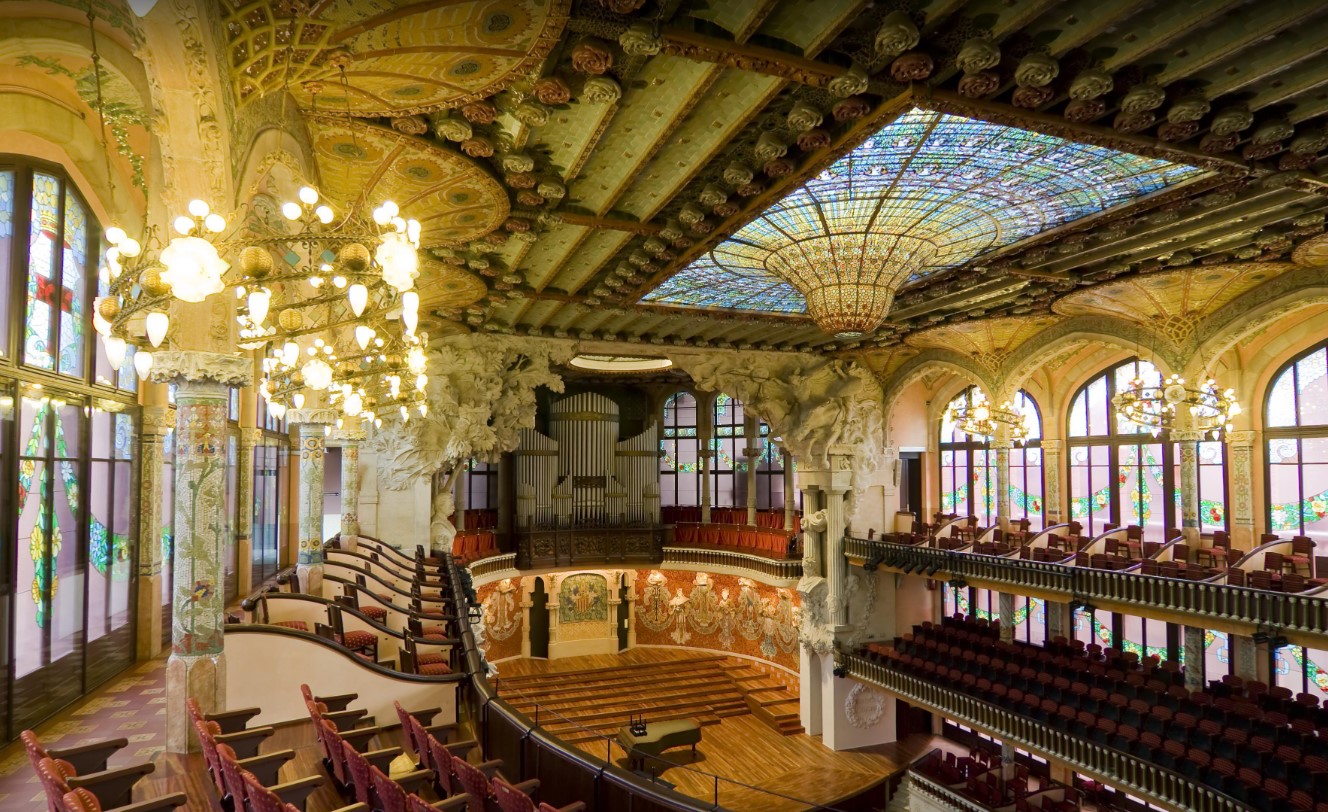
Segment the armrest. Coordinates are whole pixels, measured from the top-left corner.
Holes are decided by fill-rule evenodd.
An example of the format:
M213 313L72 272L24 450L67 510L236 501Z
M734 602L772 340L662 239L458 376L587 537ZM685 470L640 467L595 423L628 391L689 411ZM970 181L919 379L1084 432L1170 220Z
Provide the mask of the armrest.
M427 728L430 724L435 716L441 712L441 707L433 707L423 709L410 711L410 715L416 718L421 724Z
M491 781L494 776L503 763L501 759L495 759L483 762L475 766L484 773L486 778Z
M558 812L584 812L586 805L584 802L579 801L558 808Z
M270 727L263 727L229 734L222 734L215 737L217 742L228 744L235 752L238 759L250 758L257 755L263 742L274 734L274 729Z
M458 810L462 812L466 811L470 798L469 794L462 793L450 797L444 800L436 802L432 804L433 808L441 810Z
M223 733L232 733L244 730L251 719L261 713L261 708L253 707L203 715L206 720L217 722Z
M372 739L379 735L380 729L376 727L366 727L347 730L340 733L342 739L349 743L358 751L364 753Z
M289 749L238 760L238 764L253 773L258 780L266 786L275 783L278 779L278 774L281 767L296 756L294 751Z
M358 803L349 806L343 807L333 811L334 812L370 812L369 807L363 803Z
M434 774L433 770L429 769L419 769L406 774L394 777L394 780L408 793L413 794L417 794L422 788L431 784Z
M470 739L444 744L446 750L454 755L463 756L471 750L480 746L476 739Z
M540 779L530 779L526 781L511 785L516 789L531 797L533 800L540 786Z
M377 767L385 773L388 773L390 764L397 756L401 755L402 751L400 747L392 747L369 752L361 751L361 753L370 764Z
M353 728L367 715L367 710L360 709L323 713L323 718L333 722L340 733Z
M306 801L309 796L327 781L323 776L316 775L268 787L268 789L280 797L283 802L294 806L301 810L305 809Z
M155 770L155 766L149 763L95 773L84 776L71 776L66 780L71 789L84 788L93 793L105 809L123 806L132 802L132 789L135 783Z
M119 807L114 812L164 812L185 806L188 802L187 796L181 792L153 799Z
M315 696L316 700L323 703L332 712L345 711L350 702L354 701L359 698L357 693L349 693L347 694L320 696Z
M63 760L70 763L79 774L95 773L106 770L109 758L117 751L128 745L127 738L117 738L64 749L49 749L48 754L52 759Z

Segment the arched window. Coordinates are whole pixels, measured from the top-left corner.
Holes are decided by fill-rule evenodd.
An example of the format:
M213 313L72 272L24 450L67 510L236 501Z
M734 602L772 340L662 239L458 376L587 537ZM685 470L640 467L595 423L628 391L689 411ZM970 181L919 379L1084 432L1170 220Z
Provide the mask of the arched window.
M697 423L697 402L689 392L679 392L668 399L665 404L662 423L660 485L661 506L694 506L699 504L699 477Z
M1171 538L1180 525L1179 452L1165 432L1156 436L1118 415L1111 400L1138 376L1148 385L1159 385L1162 375L1152 363L1134 357L1110 367L1081 387L1073 400L1069 416L1068 436L1070 483L1070 519L1081 521L1088 535L1103 533L1109 525L1137 525L1144 528L1146 540L1162 542ZM1222 441L1206 441L1199 443L1199 492L1201 532L1226 528L1225 449Z
M711 505L717 507L746 507L746 475L747 461L744 455L747 444L745 436L745 410L742 402L726 394L720 393L714 398L712 447L713 453L711 471Z
M996 519L997 456L988 438L959 432L948 417L954 408L968 408L986 399L974 385L963 392L951 401L942 420L939 448L941 475L941 512L961 515L976 515L982 525L990 526ZM1032 528L1041 529L1044 515L1042 458L1040 444L1040 413L1033 398L1021 389L1015 397L1014 408L1024 417L1029 439L1022 445L1012 446L1009 457L1011 519L1027 518Z
M1268 531L1284 536L1302 535L1311 537L1319 548L1328 547L1328 342L1324 342L1303 353L1283 366L1273 378L1265 400L1264 422L1267 448Z

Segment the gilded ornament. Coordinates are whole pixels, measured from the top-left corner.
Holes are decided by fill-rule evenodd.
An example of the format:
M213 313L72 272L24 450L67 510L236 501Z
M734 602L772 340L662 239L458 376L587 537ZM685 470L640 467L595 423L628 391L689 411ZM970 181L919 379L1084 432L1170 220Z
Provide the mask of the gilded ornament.
M763 167L763 172L768 176L772 178L784 177L792 173L795 167L791 161L783 157L769 160Z
M357 243L351 243L343 246L338 255L338 264L343 268L353 273L361 273L369 267L370 261L370 252L364 245Z
M426 119L422 116L416 115L399 117L392 119L392 125L393 129L404 134L416 136L426 134L429 130L429 125Z
M707 184L698 197L698 201L702 206L712 207L726 201L728 196L727 192L713 184ZM667 239L673 239L674 237L660 233Z
M536 190L541 198L555 200L564 198L566 192L566 187L560 180L546 180L538 183Z
M759 136L754 149L755 156L762 161L767 161L785 156L788 146L777 136L773 132L765 131Z
M732 202L725 202L714 207L712 211L717 216L726 218L737 214L740 209L738 205Z
M736 191L740 196L749 197L756 195L763 191L765 187L760 183L755 181L739 186ZM691 224L691 229L695 234L697 231L696 224Z
M515 217L509 217L504 224L504 228L508 231L514 233L520 233L529 232L531 228L531 221L525 218Z
M1057 61L1049 55L1040 53L1031 53L1026 55L1015 70L1016 83L1021 87L1044 87L1052 82L1058 76L1059 68Z
M505 179L508 186L517 189L530 189L535 187L537 180L534 174L529 172L519 172L507 175Z
M870 110L870 104L866 99L860 96L853 96L841 100L835 104L832 110L832 115L835 121L842 123L864 117Z
M974 37L969 39L964 43L955 59L956 66L965 73L974 73L994 68L1000 63L1000 48L987 37Z
M1175 124L1181 124L1199 121L1205 115L1210 111L1210 103L1200 95L1191 95L1177 101L1169 110L1167 116L1168 122Z
M96 308L103 319L109 322L113 321L120 311L120 307L117 299L113 296L106 296L98 298Z
M723 178L725 182L733 186L740 186L751 181L754 175L751 169L745 165L737 162L732 162L723 170Z
M570 101L571 91L567 84L561 79L555 76L539 79L533 86L532 93L540 103L554 106L564 104Z
M463 142L473 137L473 128L470 122L463 118L450 115L441 115L434 120L434 132L440 138L454 142Z
M1190 137L1198 132L1199 126L1198 121L1173 122L1169 121L1158 127L1158 137L1165 141L1174 142L1180 141Z
M1055 94L1051 87L1018 87L1012 95L1011 99L1014 106L1029 109L1037 108L1051 100Z
M623 15L630 14L640 9L644 4L646 0L599 0L600 5L614 13Z
M1067 104L1063 115L1067 120L1080 123L1092 121L1105 113L1106 105L1101 99L1074 99Z
M304 321L302 314L298 309L293 308L289 308L281 311L278 317L278 323L284 330L291 331L298 330L302 328Z
M868 86L868 76L861 67L855 65L847 69L844 73L828 82L826 88L831 95L840 98L845 98L865 92Z
M660 52L662 45L662 40L651 23L640 21L633 23L619 35L618 41L625 53L635 56L651 56Z
M491 124L496 118L497 110L489 101L479 100L464 105L461 109L462 115L473 124Z
M546 201L544 197L534 191L528 190L522 190L517 195L517 200L520 205L532 207L543 205Z
M1156 109L1164 103L1166 96L1165 90L1157 85L1149 82L1132 86L1121 101L1121 110L1127 113L1141 113Z
M913 51L901 55L892 62L890 69L891 77L899 83L925 80L930 76L934 67L934 62L929 54L919 51Z
M145 293L150 297L155 298L166 296L171 294L172 290L169 284L162 280L161 273L158 269L152 268L143 272L140 277L140 285Z
M533 157L526 153L508 153L502 157L500 162L504 171L510 173L527 173L532 171L535 165L535 161Z
M354 57L350 50L344 46L339 46L323 52L323 64L327 67L335 71L340 71L350 66L354 60Z
M967 73L958 82L958 92L963 96L969 98L982 98L996 91L1000 84L999 75L989 69L977 72Z
M799 135L797 139L797 143L800 150L807 152L825 148L829 146L831 142L830 134L825 130L817 128L810 130Z
M1301 154L1311 154L1316 153L1328 146L1328 134L1321 130L1314 130L1297 136L1291 141L1289 149L1294 153Z
M274 262L268 249L255 246L248 246L241 251L238 259L239 269L246 277L257 279L265 278L273 270Z
M487 138L481 137L475 137L462 142L460 146L463 153L470 157L483 158L491 157L494 153L494 148L491 142Z
M549 109L538 102L526 101L518 105L512 115L519 121L528 126L535 127L544 126L549 120Z
M1221 136L1231 135L1245 130L1253 124L1253 115L1249 109L1242 105L1226 107L1215 114L1209 128L1209 132Z
M817 127L823 122L824 117L820 111L806 103L796 103L787 115L787 123L790 129L801 132Z
M1147 110L1132 112L1122 110L1115 118L1113 122L1113 129L1123 133L1132 133L1144 131L1155 123L1155 116L1151 111Z
M613 63L612 53L607 44L600 40L592 38L586 38L579 43L572 49L571 62L574 69L584 74L599 75L609 70Z
M614 104L621 98L622 92L620 85L612 78L605 76L594 76L587 78L583 86L581 98L589 104Z
M1070 99L1081 100L1095 99L1110 92L1113 88L1113 79L1110 73L1100 68L1091 68L1078 74L1070 85L1069 93Z
M705 218L705 213L698 207L694 204L688 203L679 211L678 217L681 222L686 225L690 225Z
M920 32L909 15L902 11L895 11L886 16L877 32L874 42L876 54L883 56L894 56L916 47L920 39Z
M1287 119L1279 119L1263 123L1256 129L1251 139L1253 144L1261 146L1274 144L1291 137L1294 133L1294 127Z

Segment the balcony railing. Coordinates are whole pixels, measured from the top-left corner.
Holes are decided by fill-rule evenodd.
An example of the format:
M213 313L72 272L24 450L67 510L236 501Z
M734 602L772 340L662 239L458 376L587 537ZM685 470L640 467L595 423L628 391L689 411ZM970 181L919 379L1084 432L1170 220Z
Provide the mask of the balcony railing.
M516 567L520 570L599 564L658 564L662 562L665 530L662 526L641 525L637 526L579 527L560 529L537 529L516 532Z
M1283 593L1201 581L1194 581L993 556L849 537L845 539L845 554L897 571L924 575L942 580L961 579L977 586L1045 597L1062 596L1068 601L1084 601L1098 607L1138 613L1148 608L1167 613L1183 613L1203 616L1211 629L1214 620L1253 631L1270 627L1297 636L1299 642L1312 645L1328 640L1328 599L1300 594Z
M695 547L665 547L663 566L682 565L709 567L721 566L755 572L775 579L794 580L800 578L803 572L801 559L774 559L756 555L729 550Z
M934 801L939 802L943 807L964 812L989 812L989 808L977 803L977 802L958 793L916 770L909 770L907 777L910 792L915 792L929 797Z
M1058 730L1031 718L1013 713L999 706L893 669L852 654L842 654L840 660L848 675L877 686L905 700L985 733L1005 743L1064 763L1074 770L1155 804L1198 812L1251 812L1252 808L1184 776L1128 754Z

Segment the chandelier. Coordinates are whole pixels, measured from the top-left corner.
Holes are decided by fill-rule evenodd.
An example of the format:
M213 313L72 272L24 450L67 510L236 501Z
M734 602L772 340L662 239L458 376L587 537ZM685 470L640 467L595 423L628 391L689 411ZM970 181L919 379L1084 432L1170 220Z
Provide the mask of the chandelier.
M1008 400L996 409L990 406L981 392L975 390L971 401L960 404L952 404L946 412L946 420L954 425L956 431L972 436L980 436L990 439L997 434L1000 427L1005 426L1010 440L1021 445L1028 439L1031 433L1025 417Z
M1225 431L1232 431L1232 420L1242 412L1233 388L1219 391L1215 380L1210 378L1197 386L1189 385L1181 375L1173 374L1164 381L1151 383L1137 376L1121 391L1114 396L1112 402L1121 418L1157 436L1163 430L1177 429L1177 414L1190 414L1194 430L1209 434L1215 440Z

